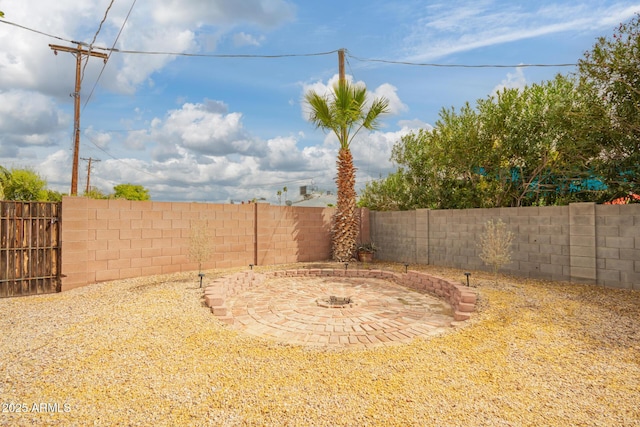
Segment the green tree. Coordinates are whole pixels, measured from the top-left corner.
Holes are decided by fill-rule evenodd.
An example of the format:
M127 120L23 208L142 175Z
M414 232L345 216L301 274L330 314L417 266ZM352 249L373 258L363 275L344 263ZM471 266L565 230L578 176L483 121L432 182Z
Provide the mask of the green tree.
M151 200L147 189L140 185L135 185L127 183L127 184L122 184L114 186L114 198L121 198L129 200L140 201Z
M603 141L604 146L597 162L598 173L603 176L613 198L626 195L630 192L640 193L639 179L640 175L640 13L628 22L619 25L612 37L599 37L591 51L586 52L579 62L579 74L582 90L591 93L603 112L611 120L606 124L607 136Z
M105 194L100 190L98 188L92 187L89 191L84 193L83 196L88 198L97 199L108 199L109 195Z
M366 184L366 187L361 194L358 201L358 206L363 207L367 207L373 210L382 211L409 210L412 203L409 199L417 192L412 191L407 188L410 184L410 179L404 176L403 171L401 170L389 175L386 179L382 180L372 181Z
M46 190L47 194L47 201L54 202L61 202L63 197L65 194L62 193L54 190L48 189Z
M494 98L478 101L480 140L491 148L485 152L485 161L481 164L492 198L488 206L520 206L565 204L572 201L590 200L597 196L600 189L588 184L594 178L592 164L600 151L598 124L603 125L603 116L593 105L593 99L579 90L575 80L558 74L554 80L528 86L522 90L510 89L502 91Z
M10 169L8 178L4 177L3 190L5 200L24 201L47 201L48 197L47 182L34 171L29 169Z
M399 170L380 183L367 184L360 201L372 209L412 209L421 208L444 209L563 204L571 201L590 200L599 193L587 185L593 177L592 163L600 151L600 129L605 120L600 112L594 108L590 95L579 91L573 79L558 75L555 79L520 89L506 89L492 96L477 101L474 108L468 102L459 110L452 108L442 110L433 130L424 130L404 136L392 151L392 158L399 166Z
M369 105L366 87L349 83L342 79L334 87L331 93L323 96L313 91L308 92L304 97L310 108L310 120L317 128L321 128L326 131L332 131L336 136L340 145L337 161L337 208L333 219L332 242L333 260L342 262L350 260L355 250L359 227L358 219L356 212L355 169L350 144L361 129L374 130L378 127L380 115L389 112L389 101L384 98L376 98Z
M9 180L11 176L11 174L9 170L1 166L0 167L0 200L4 199L4 189Z

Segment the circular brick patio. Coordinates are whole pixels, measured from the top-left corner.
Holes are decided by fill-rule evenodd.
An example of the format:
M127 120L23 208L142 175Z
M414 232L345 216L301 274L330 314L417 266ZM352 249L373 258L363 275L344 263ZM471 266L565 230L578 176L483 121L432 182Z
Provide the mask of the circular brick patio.
M465 320L475 304L464 303L462 299L475 302L475 293L468 289L440 278L431 278L428 282L419 274L403 274L364 270L345 271L337 270L300 270L265 274L249 272L221 280L205 288L205 301L211 308L212 312L235 329L251 335L272 339L282 343L330 347L369 347L407 342L415 338L431 336L445 332L458 324L457 320ZM349 299L338 305L326 303L332 297ZM429 283L433 285L431 295L427 290ZM466 314L457 310L466 309ZM415 285L407 288L406 283Z

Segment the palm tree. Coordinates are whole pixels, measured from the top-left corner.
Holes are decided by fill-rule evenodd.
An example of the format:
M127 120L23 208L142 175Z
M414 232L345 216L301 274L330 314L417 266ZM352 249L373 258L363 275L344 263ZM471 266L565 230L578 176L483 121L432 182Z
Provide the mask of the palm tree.
M352 154L350 150L350 144L361 129L373 130L377 129L379 124L378 120L379 116L389 111L389 101L384 98L376 98L369 106L367 102L367 91L365 86L352 84L341 79L338 83L333 86L333 91L327 95L321 95L313 91L307 93L304 98L311 108L309 120L318 128L332 131L339 140L340 146L337 161L337 208L333 219L332 240L333 260L341 262L349 261L353 255L355 249L359 226L356 211L355 171Z

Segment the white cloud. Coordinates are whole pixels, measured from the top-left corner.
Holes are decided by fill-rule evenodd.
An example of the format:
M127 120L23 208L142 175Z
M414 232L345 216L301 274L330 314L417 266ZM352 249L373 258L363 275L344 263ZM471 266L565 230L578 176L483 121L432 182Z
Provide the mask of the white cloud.
M375 89L373 92L374 97L379 98L386 98L389 102L389 114L396 115L408 111L408 107L402 102L397 94L397 88L389 83L384 83Z
M317 146L305 147L301 150L298 146L299 141L295 138L291 136L273 138L268 141L268 150L265 156L259 162L262 171L287 172L307 172L312 175L323 174L327 171L332 175L337 153L337 145L329 143Z
M507 76L499 85L495 86L491 92L491 94L495 94L505 89L523 89L527 84L526 78L524 74L524 69L521 67L517 67L514 73L507 73Z
M152 120L149 129L131 132L127 138L127 145L134 148L140 148L144 146L155 145L153 151L154 159L161 161L180 156L179 149L184 148L202 155L219 156L236 154L258 156L265 152L264 144L251 136L244 130L242 123L242 114L237 112L227 113L225 105L217 101L205 100L205 103L185 103L180 109L170 110L164 119L156 118Z
M94 130L92 126L89 126L84 132L83 137L90 139L91 143L100 148L104 149L108 148L110 142L111 142L112 138L111 134Z
M69 124L69 117L64 112L60 111L51 98L36 92L20 90L10 90L5 92L0 91L0 144L6 148L10 145L19 147L32 146L49 146L58 144L60 135Z
M433 126L421 120L417 119L413 119L411 120L399 120L398 125L404 130L410 130L408 131L424 129L428 130L432 130Z
M139 55L133 54L121 55L115 52L111 57L107 76L113 79L107 79L104 83L109 89L120 92L130 94L134 93L138 85L148 80L153 73L161 69L174 60L176 56L164 55ZM196 51L195 35L191 30L172 28L136 28L128 27L125 37L129 31L133 34L120 43L120 50L126 50L157 52L179 52Z
M70 192L71 174L71 150L58 150L51 154L43 161L38 165L36 169L41 176L46 177L48 186L52 189L65 193Z
M432 4L421 9L412 10L412 14L418 17L410 32L404 39L405 59L412 61L427 61L464 51L557 33L591 31L597 28L609 29L614 24L627 20L640 10L640 4L631 6L625 5L606 6L595 0L577 3L566 2L561 4L541 5L514 3L506 6L490 0L476 1L468 1L453 3L449 2Z
M200 0L160 0L153 2L137 2L124 25L131 3L114 2L94 46L111 47L122 27L116 48L122 50L166 52L196 52L203 48L209 51L216 45L215 39L241 25L252 26L265 30L274 28L292 20L295 15L295 6L291 2L283 0L249 0L241 2L222 0L204 2ZM73 87L74 57L69 53L61 52L55 57L47 44L70 45L65 41L56 42L41 35L9 25L0 25L0 71L0 89L7 87L38 90L61 97L66 96ZM36 0L28 2L8 2L4 8L6 19L66 39L90 43L110 1L106 0L80 3L69 0ZM145 83L152 84L150 77L176 58L168 55L150 55L120 54L116 52L112 54L101 80L101 85L120 93L133 94L139 85ZM95 81L103 63L95 58L89 61L85 81ZM262 35L247 36L244 41L254 43L262 41Z
M249 46L260 46L265 39L265 36L259 36L257 37L253 35L244 32L240 32L233 35L233 42L236 47Z
M261 167L265 170L304 170L307 166L307 161L297 147L297 140L292 137L277 137L267 141L267 155L260 161Z
M205 22L216 25L226 25L230 22L239 21L249 22L262 27L272 28L292 19L295 13L295 6L290 2L282 0L245 0L241 2L230 0L207 1L193 0L162 0L153 3L151 15L157 23L166 25L172 23L189 24Z
M395 132L374 132L368 135L358 136L351 146L355 164L358 169L357 174L357 181L361 186L365 182L385 176L391 172L395 171L395 167L390 160L392 148L403 136L408 134L413 130L407 127Z

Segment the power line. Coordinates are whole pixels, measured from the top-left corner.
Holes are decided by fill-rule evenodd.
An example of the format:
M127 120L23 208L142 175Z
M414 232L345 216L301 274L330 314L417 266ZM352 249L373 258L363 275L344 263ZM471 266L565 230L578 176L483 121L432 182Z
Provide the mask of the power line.
M293 54L276 54L268 55L246 54L208 54L186 53L177 52L155 51L146 51L124 50L101 48L105 50L110 50L117 53L151 55L162 55L177 56L194 57L217 58L256 58L269 59L278 58L301 57L307 57L331 55L339 51L340 49L324 52Z
M314 179L323 177L323 175L315 175L317 176L307 177L296 179L285 181L269 183L260 184L246 185L239 186L245 189L265 188L269 188L276 187L284 185L289 184L304 182L309 180L313 181Z
M137 171L153 177L158 179L158 175L135 167L128 163L124 160L116 157L97 144L91 137L87 137L92 144L98 149L111 158L116 161L117 161L130 168Z
M405 61L387 60L383 59L361 58L350 54L346 51L349 57L362 62L374 62L391 64L417 66L448 68L509 68L530 67L528 68L537 67L566 67L579 65L576 63L546 64L519 64L515 65L511 64L449 64L427 63L422 63Z
M92 41L89 45L89 50L92 50L95 42L100 32L103 25L107 18L108 14L108 13L113 5L114 1L115 0L111 0L111 1L105 12L104 16L94 36ZM81 81L83 80L85 72L86 67L88 64L88 57L87 60L84 65L82 71L81 77ZM106 62L105 65L106 67Z
M0 20L0 23L11 25L29 31L46 36L52 38L70 43L77 44L78 44L78 42L67 39L57 36L53 35L37 30L8 21L3 19L4 20Z
M92 50L100 50L126 54L159 55L194 57L217 58L267 58L308 57L330 55L336 53L340 49L324 52L307 53L295 54L279 54L265 55L243 54L205 54L178 52L158 51L119 50L115 48L111 48L92 46ZM22 29L60 40L75 44L79 44L78 42L53 35L5 20L1 20L0 22L18 27Z
M107 56L107 60L105 61L99 74L87 98L83 107L83 111L85 109L94 92L101 77L106 67L107 63L110 58L113 51L113 48L117 42L132 11L135 5L137 0L133 0L133 2L129 10L113 43L112 49ZM113 0L112 0L111 4L107 10L108 11L113 3ZM106 19L107 14L105 12L105 18L102 20ZM103 26L101 22L100 27ZM99 27L98 32L101 31ZM94 41L95 43L95 36ZM97 38L97 32L96 35Z
M215 58L256 58L271 59L297 57L307 57L331 55L339 51L339 49L323 52L295 54L278 54L266 55L244 54L204 54L180 52L156 51L120 50L114 48L94 47L93 48L117 53L128 54L153 55L162 55L192 57ZM569 67L579 65L575 63L543 64L451 64L425 63L406 61L359 57L351 54L347 50L347 55L352 59L363 62L372 62L402 65L430 67L451 68L516 68L520 67L524 68L545 67ZM4 23L16 26L20 28L71 43L77 44L78 42L72 41L36 30L1 19L0 23Z

